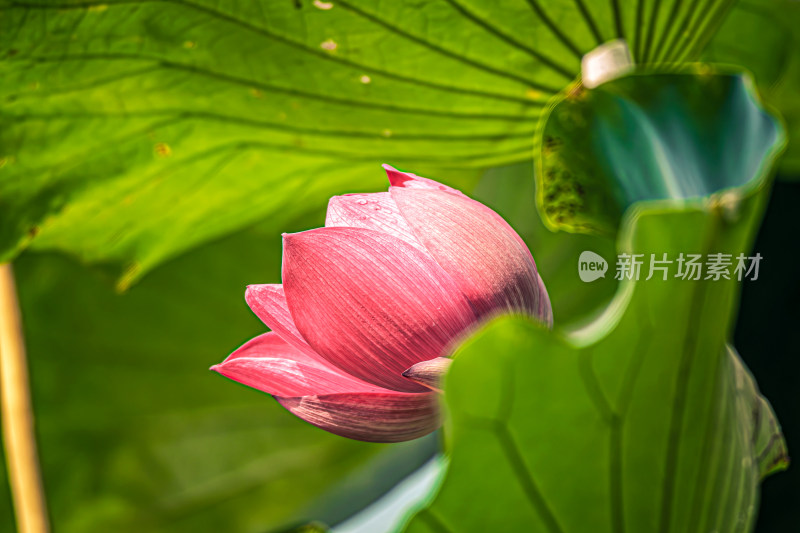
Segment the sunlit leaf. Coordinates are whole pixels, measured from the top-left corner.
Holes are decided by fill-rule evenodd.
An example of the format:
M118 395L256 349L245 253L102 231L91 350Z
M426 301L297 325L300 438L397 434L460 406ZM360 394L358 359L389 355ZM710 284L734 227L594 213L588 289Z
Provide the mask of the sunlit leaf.
M461 186L468 184L475 169L528 159L536 121L547 100L579 75L581 55L606 40L623 37L630 41L636 60L694 59L730 5L722 0L697 3L653 0L635 2L437 0L423 3L306 0L213 2L209 0L122 1L114 2L4 0L0 2L0 212L0 259L9 259L26 246L70 251L88 262L122 263L126 268L119 285L124 288L159 263L202 242L267 218L277 223L311 209L321 209L330 193L378 188L383 184L377 165L386 162Z

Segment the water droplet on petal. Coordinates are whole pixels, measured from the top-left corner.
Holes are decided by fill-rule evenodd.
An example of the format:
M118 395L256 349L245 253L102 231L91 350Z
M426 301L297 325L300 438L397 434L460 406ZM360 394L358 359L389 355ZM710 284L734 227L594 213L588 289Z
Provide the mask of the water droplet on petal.
M360 205L365 205L367 204L367 200L365 199L360 199L356 202Z

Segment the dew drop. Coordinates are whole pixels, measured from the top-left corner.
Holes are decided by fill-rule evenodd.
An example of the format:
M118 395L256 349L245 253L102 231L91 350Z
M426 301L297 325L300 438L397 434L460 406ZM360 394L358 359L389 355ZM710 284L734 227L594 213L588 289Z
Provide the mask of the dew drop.
M360 205L365 205L367 204L367 200L365 199L360 199L356 202Z
M360 78L360 82L363 84L368 84L372 81L370 76L366 75L362 75Z

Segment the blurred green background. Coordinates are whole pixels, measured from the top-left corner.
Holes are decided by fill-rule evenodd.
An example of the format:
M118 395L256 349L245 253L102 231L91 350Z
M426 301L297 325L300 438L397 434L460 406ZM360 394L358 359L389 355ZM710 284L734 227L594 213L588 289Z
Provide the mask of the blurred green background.
M267 396L233 384L206 370L245 340L265 330L242 300L245 285L280 280L280 234L322 225L327 198L333 194L384 189L383 162L462 188L506 217L529 244L550 293L556 322L580 321L602 307L617 289L613 279L578 284L574 269L580 252L589 248L607 257L614 255L614 239L548 232L534 209L533 139L542 110L579 75L581 55L611 38L627 38L635 61L664 69L702 59L752 70L763 98L784 116L790 140L755 249L765 257L759 282L744 284L735 342L783 424L791 455L800 431L797 398L797 240L791 231L800 194L800 161L794 133L798 126L798 3L793 1L622 2L439 0L427 2L313 1L32 2L0 0L0 260L14 260L25 324L41 460L52 520L57 532L193 531L270 532L313 519L335 524L370 503L427 460L437 447L436 438L389 446L353 442L319 431L292 417ZM757 532L790 531L799 524L800 476L793 467L765 481ZM7 485L0 485L0 531L14 530Z

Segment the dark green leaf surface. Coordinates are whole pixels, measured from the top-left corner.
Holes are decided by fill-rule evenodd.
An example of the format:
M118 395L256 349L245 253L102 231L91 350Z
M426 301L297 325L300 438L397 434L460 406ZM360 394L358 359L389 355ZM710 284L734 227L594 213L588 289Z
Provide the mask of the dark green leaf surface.
M325 525L315 522L311 523L297 527L293 527L289 529L284 530L274 533L326 533L330 531Z
M726 345L737 294L737 281L661 279L657 276L649 281L626 282L605 315L582 330L551 332L521 318L498 319L460 350L445 382L445 397L451 417L447 442L452 462L437 498L409 522L408 532L537 531L556 533L644 531L661 532L750 531L757 507L759 479L787 465L786 450L775 418L734 351ZM715 199L693 203L682 211L658 204L631 212L619 249L628 253L667 253L675 257L680 251L746 253L760 218L767 186L761 180L758 191L730 204Z
M123 288L160 262L202 242L268 217L276 224L309 209L319 209L332 192L381 188L383 178L376 165L386 162L463 187L469 181L472 169L528 159L536 121L547 99L579 75L581 55L608 39L627 37L637 59L694 58L730 5L724 0L695 3L655 0L636 2L439 0L421 3L307 0L214 2L207 0L124 1L2 1L0 7L0 259L9 259L26 246L71 251L86 261L122 263L127 267L120 283Z
M800 145L794 140L800 137L800 100L797 96L800 89L800 3L790 0L742 0L737 3L703 53L703 60L742 66L751 71L766 102L776 108L786 121L789 138L788 149L781 162L782 175L789 179L800 173Z
M712 74L705 66L698 74L640 73L617 79L590 90L579 87L564 94L544 117L537 134L538 207L545 222L550 228L581 232L615 234L623 213L634 203L647 200L668 199L677 205L690 198L701 198L717 191L742 186L771 167L784 144L783 131L756 99L748 76L733 74Z
M433 442L422 440L391 447L351 441L320 430L292 416L267 395L233 383L208 370L245 340L266 330L243 301L245 284L279 280L280 237L252 230L202 248L166 265L122 296L113 290L113 274L86 268L55 254L25 254L15 263L26 330L40 453L49 506L55 530L65 533L152 532L265 532L315 519L334 524L370 502L427 459L434 450ZM12 520L0 520L0 532L12 531ZM337 506L330 508L327 490L334 490Z

